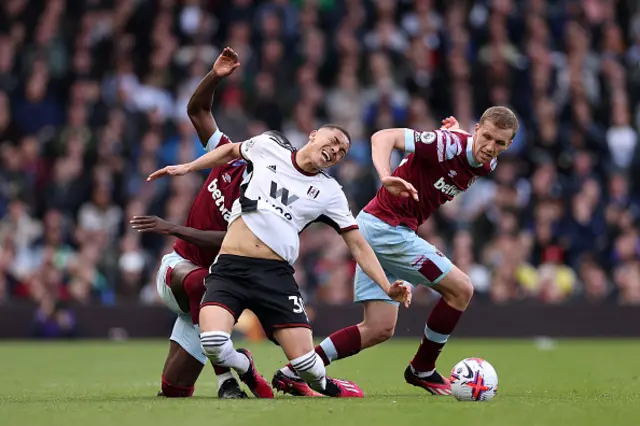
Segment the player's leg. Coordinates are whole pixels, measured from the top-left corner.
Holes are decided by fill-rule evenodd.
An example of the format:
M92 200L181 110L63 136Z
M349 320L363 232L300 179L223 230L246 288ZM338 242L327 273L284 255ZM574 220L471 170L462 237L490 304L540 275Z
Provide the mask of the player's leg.
M298 327L291 328L279 328L272 331L271 335L280 345L297 375L313 389L321 394L332 397L364 397L362 390L355 383L345 380L331 378L326 376L325 366L322 359L314 350L312 332L310 328ZM273 381L277 380L277 374Z
M261 283L262 287L255 290L256 302L250 307L259 319L268 337L281 346L290 363L297 377L298 384L304 384L308 391L303 394L309 396L319 396L318 394L334 397L363 397L363 393L358 386L351 382L327 377L323 360L314 349L312 333L301 295L293 277L293 270L287 265L291 270L289 275L275 273L272 279L266 273ZM278 383L281 372L277 371L272 382L276 390L281 388ZM313 388L317 393L311 392Z
M405 372L405 378L408 383L422 387L434 394L449 395L450 391L448 380L442 377L436 370L436 361L463 313L466 309L473 295L473 287L468 276L454 266L439 282L431 286L434 290L438 291L442 296L431 310L426 323L422 340L416 353ZM445 386L437 386L440 382Z
M249 388L254 395L259 398L273 398L273 392L267 382L257 372L250 352L245 349L235 350L230 334L237 318L226 309L220 306L211 305L202 307L200 311L200 320L201 330L200 339L203 351L213 364L233 369L237 372L240 378Z
M231 337L233 327L245 307L247 298L245 286L237 282L233 279L235 275L241 277L248 272L244 266L229 260L227 256L221 256L212 268L212 273L206 279L206 291L201 305L199 318L200 326L200 341L203 352L214 365L234 369L256 397L263 398L273 398L273 392L270 386L256 370L251 354L245 349L235 350Z
M324 364L321 358L314 350L312 334L305 308L298 286L294 278L294 270L287 262L261 259L251 261L247 266L251 269L253 285L250 302L247 308L252 310L259 320L267 336L273 341L281 346L292 367L299 377L298 381L303 381L314 390L324 395L336 397L357 397L363 394L356 385L346 381L334 380L326 377ZM272 382L277 389L278 371ZM315 395L309 392L310 396Z
M181 291L186 297L186 303L188 303L188 312L190 313L193 323L197 324L199 320L199 315L200 303L204 294L204 280L209 273L208 268L198 268L188 262L184 262L176 266L172 272L171 277L172 288L179 288L178 295ZM229 368L219 366L212 364L215 373L218 381L218 397L225 399L229 398L233 399L243 394L237 381Z
M199 305L203 292L203 279L208 273L208 269L198 267L180 256L175 251L164 256L156 277L157 291L166 306L179 315L191 313L191 317L196 319L192 323L197 323ZM238 384L229 369L213 365L218 381L219 395L233 396L241 392Z
M362 350L386 341L394 335L398 312L398 303L390 299L382 289L361 270L358 265L355 276L355 301L364 305L364 314L362 323L345 328L334 333L320 343L318 350L328 366L332 361L356 355ZM397 277L385 270L389 282L397 281Z
M356 326L348 327L332 334L320 344L329 362L357 354L360 350L365 349L390 339L394 334L397 318L399 304L391 300L383 290L357 266L354 281L354 302L364 304L364 317L362 322ZM404 228L392 227L379 219L363 211L357 217L360 232L373 249L385 272L388 280L392 282L400 278L390 270L385 267L385 261L388 257L392 258L398 256L402 251L406 238L405 234L408 230Z
M405 378L408 383L421 387L435 395L450 395L449 381L437 372L435 362L467 306L473 294L473 288L468 277L452 264L450 260L433 246L413 233L413 237L407 234L404 255L393 258L386 259L385 267L401 278L415 284L424 284L441 293L443 297L436 303L428 317L420 346L416 354L405 371Z
M187 397L192 396L195 384L204 366L207 362L207 357L203 354L200 344L199 327L193 324L190 315L178 315L170 339L170 349L162 373L162 389L158 396L177 397ZM227 381L218 391L218 397L227 399L246 398L246 394L242 392L236 380L232 377L231 381Z
M189 309L188 303L182 302L182 306L178 301L172 289L172 283L181 272L183 275L188 272L189 268L195 269L196 266L187 261L175 252L166 255L162 258L160 266L156 275L156 289L159 296L163 303L172 311L178 314L184 314L188 313ZM177 268L179 273L173 274Z
M399 304L391 300L383 290L357 266L354 281L354 296L355 302L364 304L364 319L360 324L351 326L338 331L322 341L319 347L319 352L328 364L334 360L348 357L357 354L360 350L365 349L385 341L393 336L397 320ZM374 250L390 282L393 282L400 277L385 267L385 259L399 256L405 244L407 229L393 227L362 211L358 216L357 220L361 233Z
M315 349L323 361L325 366L336 360L356 355L362 350L383 342L392 337L396 326L399 304L391 300L382 289L357 266L354 282L355 292L355 302L364 304L364 318L360 324L350 326L335 332L321 342ZM385 257L392 257L396 256L405 240L404 234L398 234L394 228L365 213L361 213L357 220L362 234L376 252L382 264ZM306 395L306 390L301 386L291 365L289 364L280 370L278 380L273 382L278 390L296 395ZM389 281L393 282L398 278L385 270Z
M361 350L374 346L387 340L393 336L397 320L398 310L398 303L391 300L358 266L355 279L356 285L356 302L362 303L364 307L364 317L362 322L337 331L326 338L316 347L316 351L323 360L325 365L329 365L332 361L349 357L358 354ZM395 276L387 273L387 277L391 283L396 280Z
M163 257L156 276L156 287L159 297L167 307L178 315L171 334L169 353L165 362L162 375L162 389L158 394L159 396L176 397L190 397L193 393L195 382L204 365L183 350L179 343L183 340L184 331L187 327L185 317L188 307L181 306L171 288L172 282L175 278L174 270L185 270L185 267L195 267L173 251ZM191 322L188 327L194 328ZM184 373L184 377L179 376Z
M198 332L192 323L189 317L183 314L178 316L175 322L170 339L169 352L162 371L162 389L157 396L176 397L189 397L193 395L195 383L201 372L206 362L206 358L202 353L199 347L199 337Z
M194 386L197 379L204 366L198 361L186 352L180 345L173 341L170 341L169 352L163 368L162 375L161 390L157 395L174 398L191 397L195 388Z

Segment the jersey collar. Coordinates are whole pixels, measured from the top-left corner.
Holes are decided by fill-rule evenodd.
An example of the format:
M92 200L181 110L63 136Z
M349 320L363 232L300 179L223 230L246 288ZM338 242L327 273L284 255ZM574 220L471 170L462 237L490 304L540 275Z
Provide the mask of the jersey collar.
M291 154L291 161L295 169L302 174L308 176L314 176L320 173L321 172L314 173L310 173L300 168L296 160L297 151L295 149Z
M476 168L481 167L482 167L482 164L478 163L475 159L473 155L473 136L469 136L467 140L466 154L467 158L468 161L471 166Z

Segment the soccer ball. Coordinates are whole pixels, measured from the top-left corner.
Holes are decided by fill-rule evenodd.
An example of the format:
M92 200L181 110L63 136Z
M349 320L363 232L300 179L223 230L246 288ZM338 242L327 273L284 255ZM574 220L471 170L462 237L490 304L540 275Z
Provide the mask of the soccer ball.
M452 393L455 398L460 401L487 401L492 399L497 392L498 384L498 379L496 371L490 363L480 358L466 358L454 366L451 372L450 379Z

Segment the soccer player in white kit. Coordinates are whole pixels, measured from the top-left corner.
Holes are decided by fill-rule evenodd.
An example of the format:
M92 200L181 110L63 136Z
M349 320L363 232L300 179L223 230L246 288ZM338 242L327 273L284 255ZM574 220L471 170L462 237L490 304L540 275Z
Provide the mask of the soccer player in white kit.
M297 152L279 132L269 131L241 143L221 146L190 163L166 167L152 174L150 180L166 175L182 175L192 171L218 166L236 158L245 158L248 176L241 185L240 197L233 206L228 230L218 256L205 282L207 288L200 311L201 345L213 364L234 368L256 396L270 398L274 395L268 383L256 372L251 355L247 349L234 350L230 337L233 326L244 309L251 309L260 320L267 335L281 347L297 373L315 391L334 397L363 397L362 391L352 382L326 377L324 363L314 350L311 330L292 267L299 253L299 233L310 223L320 221L328 224L342 235L357 263L390 299L409 305L411 297L410 289L400 281L390 284L372 249L360 233L340 185L321 170L336 164L346 156L351 142L347 132L337 126L327 125L311 133L307 144Z

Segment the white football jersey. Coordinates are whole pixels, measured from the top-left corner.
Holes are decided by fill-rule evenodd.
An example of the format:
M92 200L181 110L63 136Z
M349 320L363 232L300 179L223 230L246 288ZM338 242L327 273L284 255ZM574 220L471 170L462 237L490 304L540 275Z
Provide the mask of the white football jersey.
M299 233L312 222L323 222L331 226L339 233L358 228L340 184L325 173L310 174L299 168L295 161L296 151L281 133L273 131L269 131L243 142L241 146L241 154L247 162L247 175L241 184L240 197L234 202L229 223L242 216L249 229L262 241L276 253L293 265L299 255Z

